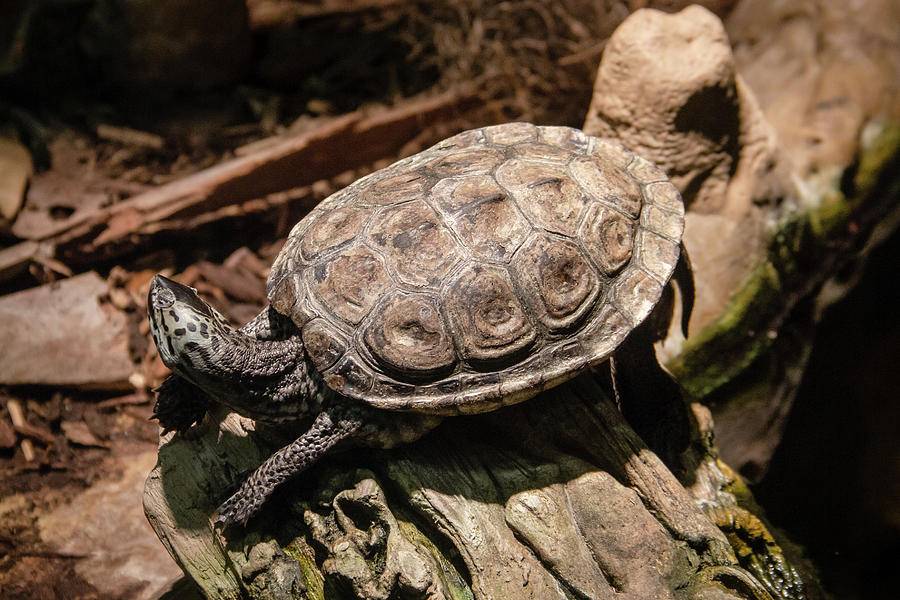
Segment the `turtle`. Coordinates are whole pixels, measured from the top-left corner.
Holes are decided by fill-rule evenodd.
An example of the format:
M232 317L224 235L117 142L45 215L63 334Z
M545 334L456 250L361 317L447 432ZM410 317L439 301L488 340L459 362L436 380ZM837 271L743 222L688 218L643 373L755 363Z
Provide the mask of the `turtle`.
M269 306L238 330L191 288L156 274L147 297L150 328L160 356L173 373L159 388L154 414L165 431L188 432L217 403L260 422L312 423L297 439L268 457L215 512L218 524L245 523L281 483L308 468L335 447L359 445L387 448L416 440L447 416L482 413L524 401L614 356L629 354L640 369L657 364L651 347L663 328L648 318L655 306L671 319L669 282L681 261L684 202L663 171L615 141L593 137L573 128L515 122L469 130L365 176L325 199L294 226L272 266L266 285ZM620 361L612 365L618 395L658 396L659 376L628 376ZM683 328L694 296L691 283L683 287ZM652 409L634 412L650 424L659 418Z

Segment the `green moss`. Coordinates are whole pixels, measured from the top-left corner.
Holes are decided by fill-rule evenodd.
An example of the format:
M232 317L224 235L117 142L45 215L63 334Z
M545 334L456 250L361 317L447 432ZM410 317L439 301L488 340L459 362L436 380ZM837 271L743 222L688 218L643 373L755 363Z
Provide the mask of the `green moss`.
M815 236L822 238L830 234L839 226L847 223L852 213L852 208L843 193L837 190L829 190L823 194L821 207L815 211L811 211L809 215L810 226Z
M855 196L859 199L865 198L875 189L883 173L885 165L895 157L900 149L900 124L888 124L880 123L868 126L863 135L863 146L853 182L856 192Z
M287 546L283 548L284 552L298 563L303 574L307 600L325 600L324 579L316 564L314 554L311 548L299 537Z
M402 535L415 546L426 550L432 555L440 570L436 573L449 593L449 600L474 600L474 595L452 564L440 551L415 525L410 522L398 519L398 527Z
M668 365L690 395L698 399L704 398L740 374L777 339L779 325L799 299L813 291L814 287L833 271L840 258L838 254L857 233L853 227L853 220L861 208L870 204L882 206L896 201L896 190L882 190L883 177L900 153L900 125L868 127L850 183L849 197L834 187L823 192L816 208L796 214L779 225L770 238L766 257L751 274L745 284L731 299L720 317L686 341L682 352Z
M772 338L764 332L760 332L755 329L765 323L765 316L777 310L781 302L781 287L777 270L771 262L766 261L758 265L747 284L733 296L721 317L687 340L681 353L668 366L691 396L701 398L723 385L742 371L763 351L771 344Z

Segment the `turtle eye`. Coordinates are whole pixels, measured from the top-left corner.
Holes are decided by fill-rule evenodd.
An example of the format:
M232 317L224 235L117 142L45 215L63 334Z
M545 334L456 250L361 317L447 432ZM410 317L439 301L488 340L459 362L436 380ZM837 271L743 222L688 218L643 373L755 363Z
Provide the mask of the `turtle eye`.
M151 301L154 308L159 309L164 309L173 306L175 299L175 294L170 290L166 288L153 290Z

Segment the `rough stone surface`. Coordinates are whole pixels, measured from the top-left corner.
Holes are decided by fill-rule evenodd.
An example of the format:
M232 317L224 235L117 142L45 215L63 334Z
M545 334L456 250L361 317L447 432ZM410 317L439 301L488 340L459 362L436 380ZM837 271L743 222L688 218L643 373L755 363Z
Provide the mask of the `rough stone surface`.
M893 0L870 0L861 5L835 0L807 0L787 3L777 0L761 0L739 3L725 21L734 49L736 67L754 92L767 119L778 132L780 140L791 155L800 176L806 178L827 175L852 163L857 153L862 130L871 119L900 120L900 30L896 25L900 20L900 4Z
M764 251L768 224L784 203L796 203L799 195L788 162L749 88L735 70L734 60L723 24L714 14L698 6L691 6L674 15L648 9L634 12L611 36L598 71L593 98L584 128L588 134L618 138L628 147L658 164L681 190L687 209L685 241L694 265L698 293L691 326L698 329L719 315L725 303L739 288Z
M677 331L671 335L662 352L693 395L713 399L722 455L751 479L762 477L781 436L809 355L816 318L793 318L785 330L786 316L798 299L812 293L839 259L843 227L869 236L863 223L875 219L889 222L884 210L890 191L871 192L893 147L900 115L896 99L900 86L900 32L891 25L899 19L897 3L883 0L852 7L836 0L811 0L795 3L764 1L739 3L722 24L696 6L675 15L639 11L626 21L610 42L598 75L597 92L588 121L589 132L624 136L666 167L689 203L684 238L694 264L698 299L686 352L675 358L683 346ZM786 193L793 185L783 174L786 167L800 180L799 193ZM724 393L715 392L741 373L746 375Z
M328 557L322 564L323 573L337 582L352 588L357 597L375 600L386 600L395 596L444 598L461 589L463 584L455 572L450 573L428 549L412 542L404 534L396 517L392 514L383 491L369 473L358 473L359 480L353 488L339 492L331 502L331 511L324 515L308 510L304 516L312 538Z
M104 388L125 388L134 369L128 347L126 316L101 299L108 293L106 283L93 271L71 278L0 298L0 380L0 384L31 384L72 386L87 385Z

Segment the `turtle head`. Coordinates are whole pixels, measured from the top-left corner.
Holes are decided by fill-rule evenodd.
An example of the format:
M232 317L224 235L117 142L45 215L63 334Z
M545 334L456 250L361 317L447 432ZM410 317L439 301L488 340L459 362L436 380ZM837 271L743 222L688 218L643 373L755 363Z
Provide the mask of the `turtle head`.
M166 366L176 373L199 384L203 373L207 373L220 351L235 331L215 309L199 297L195 289L157 274L151 282L147 305L151 332L161 358Z
M151 282L147 305L150 329L162 360L173 372L207 393L211 399L251 418L275 421L295 419L319 409L325 394L321 378L313 373L308 363L299 332L291 326L281 332L259 322L265 311L253 322L268 333L260 336L260 330L248 335L247 327L254 331L253 323L240 330L233 328L220 313L199 297L195 289L157 274Z

